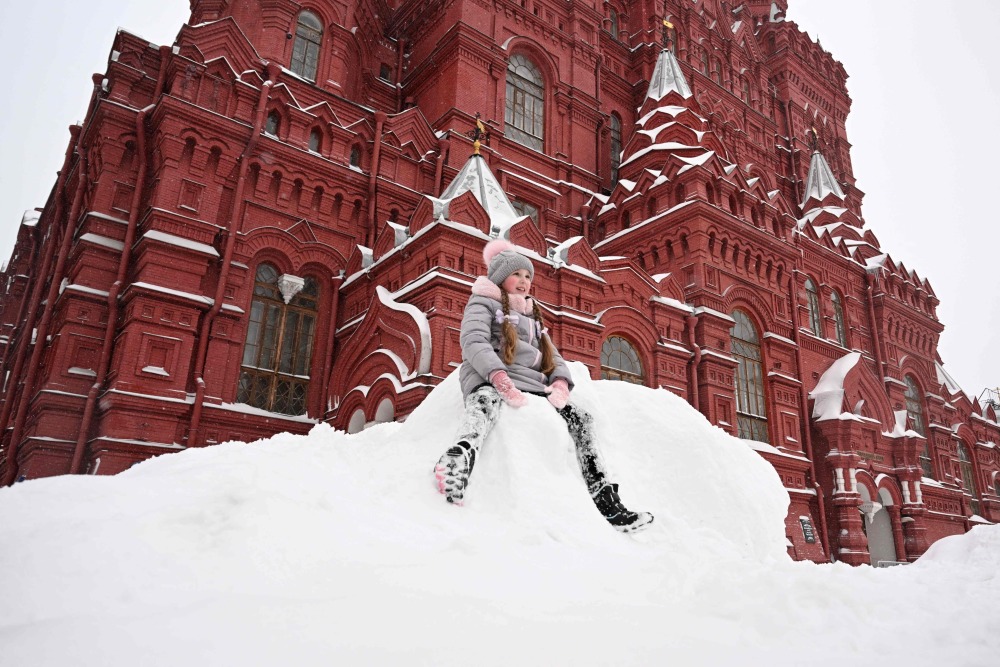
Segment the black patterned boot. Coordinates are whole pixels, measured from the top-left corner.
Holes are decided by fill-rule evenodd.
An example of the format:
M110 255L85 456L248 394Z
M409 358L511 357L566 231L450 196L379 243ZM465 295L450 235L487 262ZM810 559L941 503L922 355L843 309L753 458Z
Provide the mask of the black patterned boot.
M443 454L435 466L434 473L438 491L443 494L448 502L458 505L462 505L466 488L476 459L476 450L465 442L459 442Z
M618 492L618 484L605 484L593 498L595 505L608 522L617 530L621 532L635 532L645 529L653 522L654 516L647 512L632 512L622 505Z

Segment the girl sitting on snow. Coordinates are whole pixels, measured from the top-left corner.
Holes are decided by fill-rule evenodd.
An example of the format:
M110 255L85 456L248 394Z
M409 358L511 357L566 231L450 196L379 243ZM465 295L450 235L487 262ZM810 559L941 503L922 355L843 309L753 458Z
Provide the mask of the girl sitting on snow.
M642 529L654 520L648 512L633 513L621 504L617 484L608 482L606 468L597 447L591 415L568 401L573 382L567 367L547 334L538 305L529 295L534 272L532 262L507 241L498 239L486 244L484 258L488 266L488 275L477 278L463 316L460 338L463 358L460 380L465 403L465 416L454 445L440 459L434 469L438 489L450 503L460 504L482 444L498 418L501 401L516 409L528 403L524 392L545 396L565 421L576 448L577 459L595 505L608 522L618 530L626 532Z

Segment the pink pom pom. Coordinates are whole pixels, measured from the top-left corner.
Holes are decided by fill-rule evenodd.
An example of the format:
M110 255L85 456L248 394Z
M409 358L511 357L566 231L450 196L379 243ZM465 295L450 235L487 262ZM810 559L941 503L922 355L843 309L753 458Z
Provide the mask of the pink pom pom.
M493 240L486 244L483 253L484 260L488 266L494 257L501 252L508 250L516 251L516 247L509 241L499 238Z

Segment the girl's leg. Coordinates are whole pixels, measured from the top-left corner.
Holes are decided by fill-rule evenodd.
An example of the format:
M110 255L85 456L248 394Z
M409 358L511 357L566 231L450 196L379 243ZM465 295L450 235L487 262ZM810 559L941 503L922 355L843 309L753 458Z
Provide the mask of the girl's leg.
M608 482L607 469L597 445L593 424L593 418L587 411L569 403L557 412L566 422L571 436L576 446L577 459L591 496L597 508L605 518L617 531L628 532L640 530L652 523L654 517L648 512L632 512L622 505L618 493L618 484Z
M558 414L566 421L570 435L576 446L577 459L583 476L592 497L596 495L603 486L607 484L607 469L596 443L596 437L593 426L594 422L593 417L586 411L568 402L563 408L558 410Z
M464 443L478 454L485 439L495 424L498 417L502 400L496 389L491 385L483 385L471 393L465 400L465 415L458 431L456 439L459 445Z
M502 400L495 388L490 385L484 385L471 393L465 400L465 414L456 437L456 442L439 460L434 469L435 478L439 492L445 495L449 503L462 504L466 487L483 442L495 424L498 417Z

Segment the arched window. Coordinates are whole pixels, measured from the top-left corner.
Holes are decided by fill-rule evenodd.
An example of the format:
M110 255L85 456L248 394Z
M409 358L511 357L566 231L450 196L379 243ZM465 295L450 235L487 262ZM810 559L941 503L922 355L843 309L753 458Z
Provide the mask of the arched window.
M807 294L809 321L809 327L813 334L822 337L822 324L818 291L815 285L811 279L807 278L805 284Z
M505 135L518 143L540 151L543 149L544 125L544 82L539 69L524 55L516 54L511 57L508 65L506 83L505 122Z
M749 104L751 100L750 87L749 81L745 78L741 78L741 86L742 98L745 103Z
M847 340L846 325L842 300L838 292L833 291L831 295L831 301L833 306L836 330L837 341L843 347L847 347Z
M612 113L610 119L610 151L611 179L612 185L617 184L619 177L618 173L621 162L622 140L622 131L621 119L616 113Z
M700 67L702 73L707 76L709 73L709 61L707 51L703 48L699 47Z
M612 36L616 39L618 38L619 28L619 18L617 13L614 9L610 9L609 15L610 23L610 32Z
M351 147L349 162L350 166L355 167L360 167L361 157L361 150L359 146L355 145Z
M905 396L907 414L910 424L910 428L921 435L925 435L925 431L922 410L922 403L918 386L912 376L906 374L904 381L906 385Z
M264 132L277 138L280 127L280 115L276 110L272 110L267 116L265 125Z
M922 405L919 388L911 375L905 375L904 380L906 387L904 394L907 415L909 423L909 428L921 435L925 435ZM925 477L934 479L932 460L929 447L929 443L925 440L923 448L919 456L920 464Z
M601 354L601 378L605 379L625 381L641 385L645 384L642 365L637 352L631 343L619 336L610 336L603 342Z
M276 268L264 262L257 269L236 401L265 410L297 416L306 412L306 400L309 386L312 348L317 316L318 286L311 277L280 276Z
M297 26L290 67L291 71L310 81L315 81L316 77L319 53L322 36L322 25L317 16L308 11L303 11L298 18Z
M322 145L322 136L319 129L313 129L310 134L309 141L309 150L316 153L320 152Z
M761 349L756 328L746 313L740 310L736 310L731 314L735 322L730 331L731 337L731 353L737 361L736 377L737 427L738 437L763 442L769 442Z
M961 475L964 489L971 495L971 506L973 514L979 514L979 503L977 490L972 462L967 448L964 443L959 442L957 446L958 451L959 465Z

